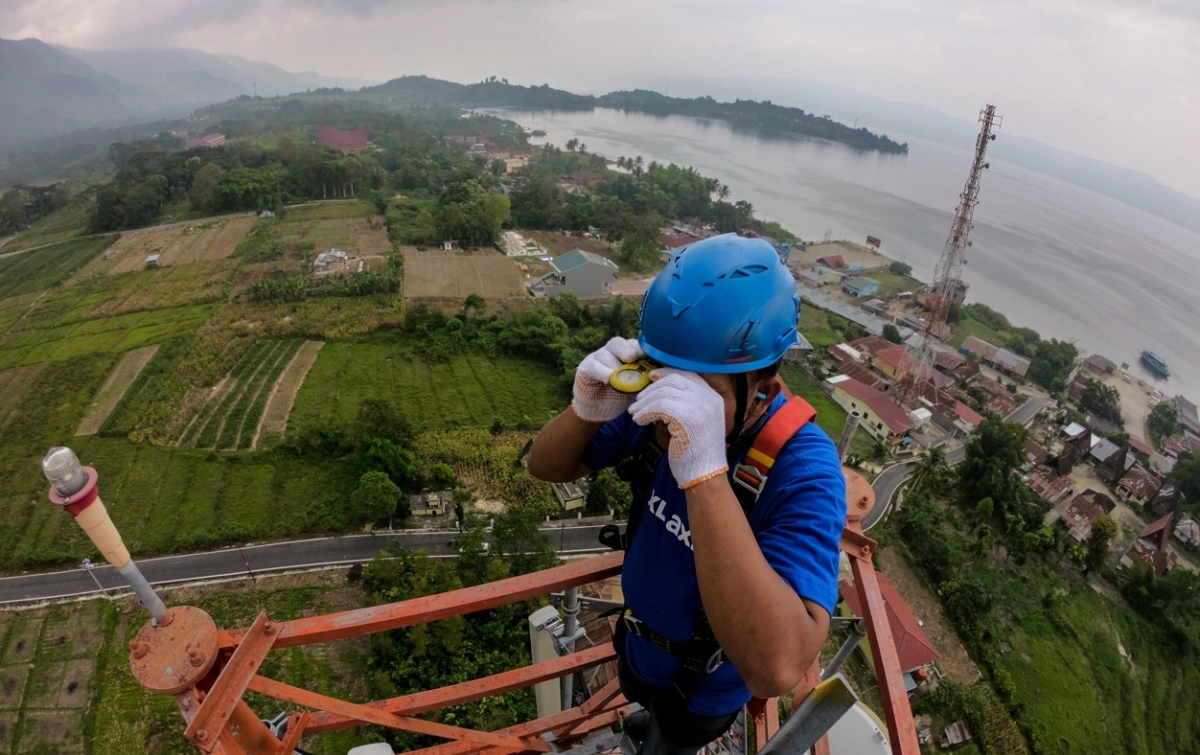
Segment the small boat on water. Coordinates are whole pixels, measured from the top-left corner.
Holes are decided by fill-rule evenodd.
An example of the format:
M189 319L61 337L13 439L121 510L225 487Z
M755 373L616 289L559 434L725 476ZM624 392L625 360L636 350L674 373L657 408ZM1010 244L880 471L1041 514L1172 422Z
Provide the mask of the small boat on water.
M1170 376L1170 372L1169 367L1166 362L1152 351L1144 349L1141 353L1141 361L1154 372L1165 378Z
M548 133L544 130L539 129L535 129L531 131L531 136L536 137L545 137Z

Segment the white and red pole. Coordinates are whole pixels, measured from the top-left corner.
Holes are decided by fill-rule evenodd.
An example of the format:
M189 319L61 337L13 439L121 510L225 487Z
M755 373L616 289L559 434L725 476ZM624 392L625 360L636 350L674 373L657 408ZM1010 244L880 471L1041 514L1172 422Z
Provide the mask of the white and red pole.
M68 447L51 448L42 461L43 472L51 484L48 497L52 503L65 509L83 529L105 559L121 574L156 622L167 612L165 606L131 558L98 493L98 476L95 469L81 465L75 453Z

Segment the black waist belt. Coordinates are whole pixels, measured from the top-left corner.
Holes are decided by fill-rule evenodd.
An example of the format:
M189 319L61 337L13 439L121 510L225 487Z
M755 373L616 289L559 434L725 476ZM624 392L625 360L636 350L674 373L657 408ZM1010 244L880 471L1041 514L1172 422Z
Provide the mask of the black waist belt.
M685 641L670 640L652 629L626 609L620 614L614 638L614 645L619 655L624 655L624 641L627 633L644 639L665 652L681 659L683 664L681 671L681 676L687 670L687 676L695 676L694 683L690 678L685 686L692 689L679 690L686 697L698 687L703 677L716 671L724 662L723 650L715 639L693 639ZM678 678L675 686L680 686Z

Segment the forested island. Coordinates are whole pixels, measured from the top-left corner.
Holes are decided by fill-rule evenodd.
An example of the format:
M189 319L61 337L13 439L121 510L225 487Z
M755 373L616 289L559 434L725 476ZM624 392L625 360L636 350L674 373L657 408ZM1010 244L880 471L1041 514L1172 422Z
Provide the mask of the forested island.
M647 90L615 91L598 97L576 94L544 85L531 87L511 84L505 79L490 78L482 82L466 85L420 76L405 76L361 92L368 95L381 94L411 102L453 104L465 107L505 107L526 109L589 110L596 108L611 108L660 116L676 115L724 120L735 128L760 134L821 139L846 145L854 149L892 154L907 154L908 146L862 128L851 128L824 115L818 116L798 108L777 105L769 101L739 100L732 102L720 102L709 96L688 99L668 96Z

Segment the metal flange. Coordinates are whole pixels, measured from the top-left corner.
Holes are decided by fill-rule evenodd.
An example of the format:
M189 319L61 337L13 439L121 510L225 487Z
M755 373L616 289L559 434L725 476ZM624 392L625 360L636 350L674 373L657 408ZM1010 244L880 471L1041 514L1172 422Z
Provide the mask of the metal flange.
M167 695L175 695L194 686L210 671L216 661L219 648L219 635L214 620L201 609L189 606L169 608L156 625L153 620L146 622L130 645L130 662L134 676L143 687L152 692Z
M860 521L872 510L875 504L875 494L871 485L861 473L843 466L846 482L847 506L847 521Z

